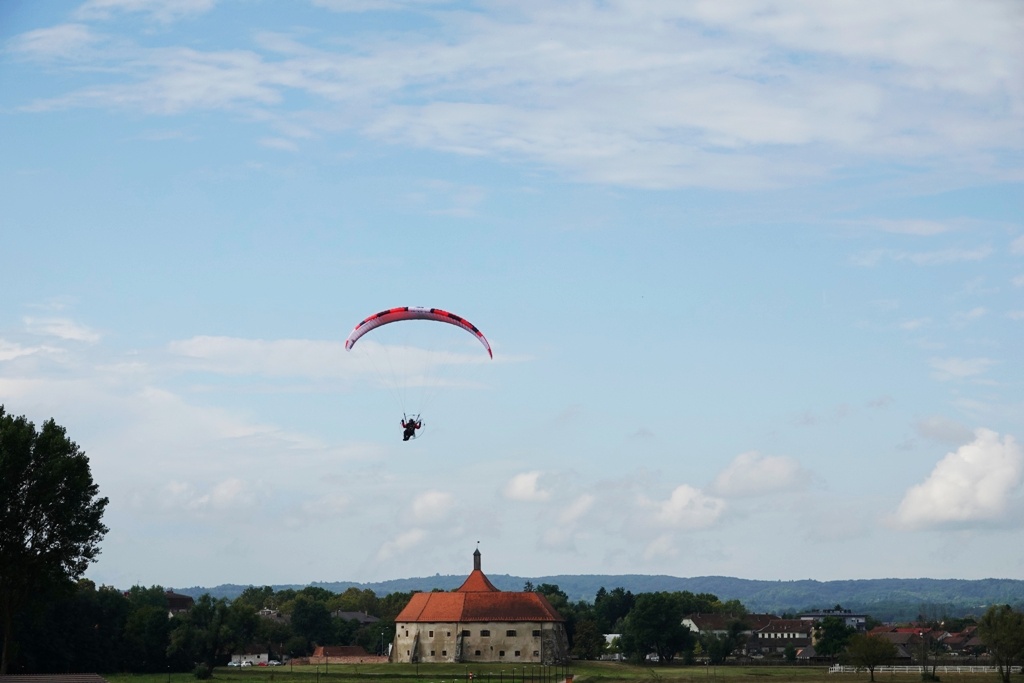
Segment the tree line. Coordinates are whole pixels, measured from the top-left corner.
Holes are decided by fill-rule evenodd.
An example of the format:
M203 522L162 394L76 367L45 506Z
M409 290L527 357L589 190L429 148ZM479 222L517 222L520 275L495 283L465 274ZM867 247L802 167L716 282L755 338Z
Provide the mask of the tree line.
M201 595L190 610L169 615L168 593L160 586L138 587L123 591L82 579L20 613L16 626L20 635L12 673L123 672L145 673L195 671L199 674L226 663L234 653L265 652L273 659L308 656L319 645L359 645L370 653L385 653L395 634L395 619L411 598L412 592L377 596L372 590L351 588L337 594L317 586L275 591L270 587L248 587L234 600ZM523 590L541 592L564 618L572 656L576 659L596 659L610 651L605 634L620 634L610 650L637 664L653 658L660 664L724 663L746 643L745 607L736 600L723 601L713 594L695 594L684 591L633 594L622 588L600 589L594 601L570 601L558 585L526 583ZM815 649L820 656L861 666L871 671L895 658L895 647L884 638L858 633L840 617L830 616L816 624ZM992 608L976 622L996 664L1007 671L1024 656L1024 613L1005 606ZM695 634L682 624L684 616L695 613L728 615L725 634ZM360 613L380 618L371 625L333 614Z
M137 587L124 591L82 579L19 613L14 625L19 638L10 673L127 672L147 673L190 671L224 665L233 654L259 650L278 659L310 655L317 645L360 645L372 654L394 638L394 618L408 600L411 594L394 594L379 598L371 591L351 590L339 595L314 587L273 593L269 588L250 588L233 601L201 595L189 610L171 614L167 592L161 586ZM332 617L331 613L338 610L383 615L378 623L363 625L357 620ZM260 616L263 608L269 608L282 618Z

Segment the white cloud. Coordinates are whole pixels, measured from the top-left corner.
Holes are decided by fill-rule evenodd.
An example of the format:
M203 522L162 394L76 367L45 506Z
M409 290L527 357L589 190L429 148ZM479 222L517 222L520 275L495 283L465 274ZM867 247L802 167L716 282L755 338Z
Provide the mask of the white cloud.
M1024 274L1020 275L1014 276L1011 281L1015 287L1024 287Z
M419 545L426 539L426 533L423 529L417 528L413 528L400 533L393 539L382 544L375 558L379 561L385 561L390 560Z
M267 76L275 70L263 62L261 57L251 52L239 51L202 53L189 48L156 48L138 55L132 61L142 81L129 83L112 83L88 87L48 100L41 100L25 107L26 111L45 111L81 106L138 110L168 115L179 114L193 110L226 109L235 107L278 104L283 96L276 79Z
M201 369L211 372L234 375L279 376L300 376L318 378L329 376L335 377L344 374L346 366L351 369L354 357L346 355L343 343L292 339L288 340L257 340L227 337L200 336L185 340L171 342L168 346L169 352L188 359Z
M549 525L544 529L541 539L541 546L547 550L566 550L574 547L576 538L580 532L582 520L593 507L597 498L591 494L582 494L566 506L557 511L557 524Z
M563 525L572 525L577 524L580 520L593 506L596 500L594 496L590 494L584 494L579 496L570 504L559 511L558 516L559 523Z
M928 3L799 3L782 4L759 0L714 9L710 3L561 5L526 1L498 12L466 14L443 4L428 3L440 35L362 37L356 46L317 48L312 38L262 36L251 51L207 52L191 47L161 47L105 57L129 73L129 81L93 86L34 106L40 108L75 106L125 107L173 114L195 109L246 107L274 127L288 117L330 132L351 127L381 141L464 154L524 160L594 182L657 188L682 186L761 187L801 182L874 160L908 162L952 157L970 173L1005 174L999 157L1024 145L1011 103L1024 99L1018 74L1021 18L997 2L978 7L945 1L941 13ZM106 18L117 12L145 13L162 22L209 11L213 0L90 0L78 13L83 18ZM321 5L343 11L402 8L415 13L420 3L326 0ZM942 226L925 220L883 221L881 228L911 234L936 234ZM290 90L309 95L314 112L278 115ZM913 256L942 263L971 257L960 252ZM472 211L473 197L454 211ZM100 57L87 66L105 66Z
M783 456L765 456L755 451L739 454L714 480L709 490L713 493L726 498L748 497L789 491L801 487L807 475L795 459Z
M926 480L908 490L895 513L894 521L898 526L910 529L1000 522L1007 519L1011 504L1020 493L1021 477L1024 470L1024 452L1013 437L1008 435L1001 439L998 433L985 429L977 429L975 433L975 440L946 455L937 465Z
M922 437L943 443L958 445L968 442L973 436L973 432L965 425L955 420L941 416L931 416L917 421L915 425L915 431Z
M542 502L548 500L551 496L551 491L540 488L539 481L542 473L538 470L515 475L506 485L503 493L507 499L525 502Z
M949 357L945 358L931 358L929 363L933 370L933 376L937 379L944 381L977 377L986 373L991 366L995 364L994 360L987 358L968 358Z
M886 219L879 219L870 224L883 232L921 236L930 236L944 233L951 230L950 226L945 223L934 221L915 219L894 220Z
M303 500L300 506L302 512L302 516L306 519L320 519L331 518L349 511L351 507L351 501L347 496L333 492L312 500Z
M299 150L299 146L293 141L285 138L275 137L268 137L260 139L259 144L267 148L290 152L295 152Z
M642 556L646 561L653 561L665 559L673 559L679 556L679 551L672 536L668 534L663 534L648 542L644 548Z
M992 255L993 249L989 246L981 246L974 248L953 248L942 250L909 254L904 257L916 265L943 265L952 263L981 261Z
M930 318L920 318L907 320L899 324L900 328L907 331L912 331L923 328L931 322Z
M9 361L20 357L32 355L42 350L45 350L45 347L26 347L14 342L10 342L0 338L0 361Z
M867 408L877 409L883 409L889 407L893 402L893 398L888 395L883 395L869 401L865 404Z
M450 493L434 490L419 493L413 500L412 508L415 521L419 524L430 524L442 521L449 515L454 503L453 497Z
M334 11L354 13L373 11L389 11L405 9L418 6L427 7L451 4L453 0L312 0L313 5Z
M726 502L720 498L712 497L693 487L685 484L676 487L667 500L659 502L641 498L640 505L653 513L652 519L657 525L671 528L675 530L696 530L709 528L719 521L726 508Z
M148 15L157 21L165 23L188 17L196 16L207 12L215 6L217 0L88 0L77 9L76 15L83 20L108 20L118 13L135 13Z
M163 487L163 493L159 497L161 504L166 508L181 510L200 514L207 513L242 512L254 506L257 500L257 492L251 485L235 477L230 477L208 487L206 491L200 492L191 484L173 479ZM151 504L152 500L138 499L135 504L141 508Z
M1012 254L1020 255L1024 255L1024 234L1014 239L1011 243L1010 250Z
M15 54L34 59L69 59L81 57L81 52L98 42L96 35L86 25L73 23L59 25L27 32L16 37L8 43L8 49Z
M962 311L954 313L951 318L951 324L957 327L963 327L986 316L989 312L987 308L983 307L976 307L966 311Z
M204 494L193 500L190 506L194 509L210 508L216 510L234 509L252 506L255 502L254 492L241 480L236 478L230 478L214 485L208 493Z
M26 328L30 333L35 335L56 337L60 339L93 343L100 341L101 335L97 332L85 326L66 318L44 318L26 317L24 321Z
M986 259L994 252L990 246L980 246L973 248L954 248L925 252L910 252L887 249L879 249L861 253L853 257L852 261L856 265L867 267L873 267L884 261L907 262L920 266L934 266L965 262L976 262Z

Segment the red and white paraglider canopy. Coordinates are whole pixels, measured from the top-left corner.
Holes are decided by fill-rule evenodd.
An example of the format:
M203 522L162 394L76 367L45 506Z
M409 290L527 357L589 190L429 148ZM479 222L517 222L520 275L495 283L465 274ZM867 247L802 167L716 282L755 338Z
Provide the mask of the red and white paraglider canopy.
M485 348L492 359L493 353L489 343L480 330L467 320L453 313L437 308L413 307L398 307L379 312L368 317L357 324L345 343L346 350L351 350L357 341L366 333L380 326L396 322L410 320L430 320L455 325L473 334Z

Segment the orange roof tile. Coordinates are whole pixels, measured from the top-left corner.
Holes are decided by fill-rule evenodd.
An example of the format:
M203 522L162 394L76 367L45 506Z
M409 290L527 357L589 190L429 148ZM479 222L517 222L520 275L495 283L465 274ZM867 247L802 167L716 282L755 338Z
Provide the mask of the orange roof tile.
M455 623L499 621L508 622L519 621L560 622L565 621L542 594L530 592L513 592L489 591L488 592L416 593L396 618L395 622L446 622Z
M502 592L494 586L480 569L480 554L478 548L474 555L474 569L460 587L452 592L414 593L409 602L396 618L395 622L446 622L450 623L531 621L538 622L561 622L565 621L542 594L533 592Z
M480 569L474 569L460 587L455 592L499 592L499 590L493 585Z

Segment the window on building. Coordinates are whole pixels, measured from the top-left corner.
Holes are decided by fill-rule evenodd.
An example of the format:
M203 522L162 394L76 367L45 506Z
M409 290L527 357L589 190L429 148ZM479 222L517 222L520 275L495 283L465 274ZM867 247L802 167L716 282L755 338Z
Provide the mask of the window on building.
M481 637L489 637L490 635L490 631L486 629L480 631L482 632L480 633Z
M506 636L509 637L516 637L516 630L511 630L511 629L506 631Z
M519 651L515 651L514 655L515 657L519 657L521 656L521 652Z
M432 650L431 649L430 654L432 657L435 656L435 652L436 651Z
M435 631L431 630L429 631L428 632L428 637L432 637L434 636L434 632Z
M533 630L533 634L532 632L533 637L540 637L541 635L541 631L539 630Z
M499 657L504 657L505 655L505 651L501 650L500 652L499 650Z
M475 652L475 656L479 656L481 655L481 651L480 650L476 650Z
M446 632L446 637L451 637L451 632L449 631Z
M470 635L470 631L468 630L463 630L462 632L462 636L465 637L469 637Z
M533 652L533 656L535 657L539 657L539 652L538 650L534 650Z
M446 657L447 656L447 652L446 650L442 650L442 657Z

